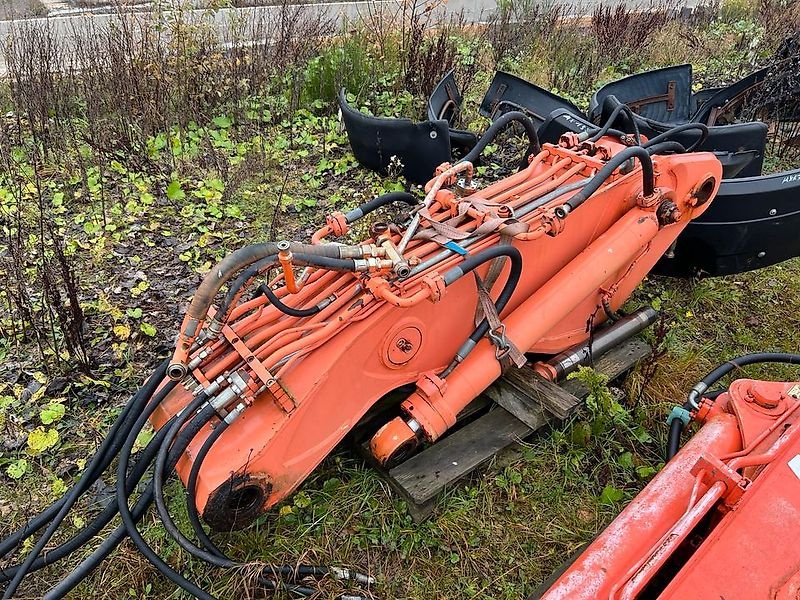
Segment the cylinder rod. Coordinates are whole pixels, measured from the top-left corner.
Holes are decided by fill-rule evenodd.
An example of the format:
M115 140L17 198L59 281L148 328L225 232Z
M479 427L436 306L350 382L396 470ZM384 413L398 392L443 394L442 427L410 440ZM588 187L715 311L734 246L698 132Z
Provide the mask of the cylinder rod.
M600 329L589 342L582 343L555 356L543 363L536 363L535 367L538 372L556 381L561 380L581 366L587 365L594 359L602 355L636 335L654 323L658 315L657 311L650 307L643 307L607 327Z

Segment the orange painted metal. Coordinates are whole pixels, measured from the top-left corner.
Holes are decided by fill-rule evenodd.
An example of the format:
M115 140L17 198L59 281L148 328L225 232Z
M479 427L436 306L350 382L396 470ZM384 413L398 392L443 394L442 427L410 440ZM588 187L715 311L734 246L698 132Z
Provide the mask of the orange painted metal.
M800 383L739 380L713 402L706 400L695 417L705 423L689 442L560 577L543 596L543 600L635 599L640 598L717 600L726 599L796 598L800 587L800 558L795 541L800 535Z
M213 525L215 511L238 511L236 491L246 490L257 506L253 513L265 510L291 493L381 397L403 385L417 383L418 389L401 406L404 416L377 434L372 444L377 456L384 461L424 439L436 440L452 425L458 412L502 373L495 346L485 339L443 380L440 375L473 330L478 294L471 275L446 286L442 275L465 260L455 252L430 265L428 261L442 252L441 240L431 241L432 228L446 223L463 238L487 223L496 223L498 229L482 233L468 249L470 255L500 244L504 227L514 224L510 243L523 254L523 270L513 295L501 315L507 336L520 350L554 354L589 338L589 327L603 322L602 299L606 299L617 310L689 221L703 212L708 205L698 200L697 190L710 185L715 193L721 177L721 164L710 154L654 156L657 193L643 199L640 166L624 174L618 171L592 196L565 219L556 218L555 211L575 190L523 214L530 202L559 187L587 180L605 165L602 159L547 144L523 171L467 195L459 195L456 177L474 175L471 164L444 165L427 186L430 218L420 219L419 232L403 249L400 230L391 228L379 236L379 244L363 243L360 272L331 272L311 267L294 283L290 256L282 255L284 279L276 280L275 295L293 307L323 306L319 313L306 317L290 317L259 297L233 306L221 332L209 332L193 349L185 346L192 336L180 335L180 357L185 352L190 376L165 399L151 419L158 428L187 404L194 393L230 386L231 373L247 373L256 389L246 409L212 447L200 471L196 495L198 507ZM192 461L211 429L211 423L194 438L177 467L185 481ZM339 213L315 235L315 243L348 230ZM403 280L394 273L397 249L409 266L422 265ZM674 204L680 218L665 221L659 210L667 202ZM507 280L510 267L506 263L492 291L494 298ZM606 144L611 154L625 148L609 139ZM489 263L476 270L485 277Z

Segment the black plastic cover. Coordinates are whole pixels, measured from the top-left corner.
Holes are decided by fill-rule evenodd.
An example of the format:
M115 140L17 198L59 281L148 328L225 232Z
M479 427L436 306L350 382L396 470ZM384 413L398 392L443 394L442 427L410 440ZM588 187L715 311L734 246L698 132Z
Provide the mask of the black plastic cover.
M454 71L450 70L439 82L432 91L428 99L427 107L428 119L434 121L444 119L453 124L460 110L462 102L462 96L454 78Z
M463 98L454 77L454 70L450 70L435 87L428 99L427 108L428 119L433 122L444 118L450 125L450 139L451 147L468 151L474 147L478 140L478 136L472 132L455 128L453 126L460 111Z
M451 152L449 124L445 119L415 123L408 119L385 118L366 115L347 104L345 89L341 89L339 96L339 102L344 123L353 153L361 165L386 175L392 157L397 157L402 164L403 175L412 183L423 184L431 179L437 166L451 159Z
M739 105L738 100L742 99L763 82L768 72L768 68L764 68L751 74L728 86L718 89L701 103L692 117L692 121L704 123L708 125L730 122L735 115L726 114L725 107L730 104Z
M536 122L537 126L543 123L551 112L560 108L567 109L574 114L584 116L581 110L571 102L543 88L508 73L498 71L495 76L480 105L480 114L495 120L503 114L510 111L519 110L530 116Z
M717 276L739 273L769 266L800 255L800 168L792 171L765 176L730 180L723 180L717 196L703 215L688 224L677 240L673 258L663 257L655 267L653 273L678 277Z
M649 71L628 76L602 86L591 98L589 112L590 121L596 122L600 118L603 102L608 96L613 95L621 102L628 105L633 111L646 118L666 123L681 123L690 120L692 104L692 65L684 64Z

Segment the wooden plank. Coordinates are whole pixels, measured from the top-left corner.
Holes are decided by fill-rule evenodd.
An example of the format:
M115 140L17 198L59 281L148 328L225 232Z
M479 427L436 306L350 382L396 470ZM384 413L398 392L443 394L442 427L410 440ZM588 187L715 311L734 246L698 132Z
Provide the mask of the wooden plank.
M458 480L492 458L499 451L531 433L532 429L503 409L498 407L482 417L443 439L409 460L389 471L390 477L403 488L414 502L423 503L436 497L445 486ZM545 424L547 421L542 412L542 419L537 428Z
M537 429L540 424L548 419L543 406L529 395L516 387L505 382L498 382L487 389L484 394L509 413L525 424L532 430ZM576 404L581 401L575 398Z
M506 387L510 386L532 401L538 403L557 418L562 420L568 418L579 404L579 399L574 395L568 392L558 385L540 376L529 365L519 369L509 369L494 386Z

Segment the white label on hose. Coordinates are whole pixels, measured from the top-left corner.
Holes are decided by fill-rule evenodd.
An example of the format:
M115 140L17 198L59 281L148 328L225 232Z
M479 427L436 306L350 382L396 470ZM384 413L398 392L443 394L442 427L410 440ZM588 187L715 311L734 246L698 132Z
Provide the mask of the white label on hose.
M800 479L800 454L799 454L789 460L788 465L794 474Z

